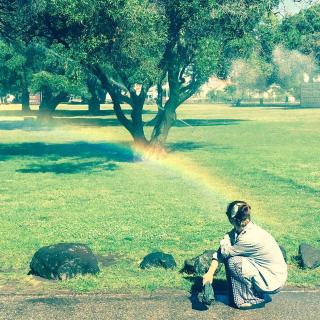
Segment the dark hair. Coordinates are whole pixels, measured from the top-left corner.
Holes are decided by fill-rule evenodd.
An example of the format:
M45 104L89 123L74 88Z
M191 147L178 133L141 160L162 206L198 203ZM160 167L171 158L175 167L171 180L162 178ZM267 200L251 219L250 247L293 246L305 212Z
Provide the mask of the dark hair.
M251 208L249 204L244 201L237 200L232 202L228 205L226 213L228 217L230 222L235 222L237 226L242 226L245 221L247 220L251 220ZM236 208L234 207L237 206Z

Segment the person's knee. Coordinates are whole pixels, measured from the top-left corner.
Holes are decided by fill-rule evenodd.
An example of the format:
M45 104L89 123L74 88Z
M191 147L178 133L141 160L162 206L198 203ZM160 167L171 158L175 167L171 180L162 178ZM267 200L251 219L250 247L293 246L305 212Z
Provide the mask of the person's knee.
M230 257L230 258L226 260L226 267L228 275L235 278L240 281L244 281L247 282L243 274L242 265L243 260L242 257L235 256L237 257Z
M231 257L227 259L226 262L226 263L229 268L230 269L234 269L234 267L238 265L240 262L238 258L239 257Z

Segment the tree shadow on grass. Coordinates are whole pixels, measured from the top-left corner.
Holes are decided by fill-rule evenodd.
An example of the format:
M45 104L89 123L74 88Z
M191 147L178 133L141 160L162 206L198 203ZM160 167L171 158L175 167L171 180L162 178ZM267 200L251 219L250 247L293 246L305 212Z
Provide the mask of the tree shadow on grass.
M34 131L39 131L46 130L50 129L46 126L42 126L44 125L39 122L32 119L26 121L22 120L14 121L0 121L0 130L10 131L11 130L15 130Z
M114 127L121 126L121 123L115 118L107 118L109 119L101 118L92 118L88 117L86 118L54 118L52 122L53 125L57 125L57 126L66 124L70 125L83 126L89 126L108 127Z
M87 110L72 110L56 109L52 114L53 117L70 117L93 116L115 116L115 113L113 109L106 110L102 110L98 111L93 114L93 113ZM0 110L0 117L2 116L21 117L26 116L24 117L33 116L37 116L39 112L38 110L25 111L19 110ZM143 110L143 114L156 114L156 112L151 110ZM131 115L131 110L129 109L123 109L123 113L127 115Z
M244 121L248 121L249 120L237 119L177 119L175 122L174 127L198 127L205 126L203 127L213 126L218 126L235 125L239 124L239 123Z
M288 109L300 107L300 104L294 103L282 103L280 102L276 103L271 103L265 102L264 104L256 103L248 103L244 102L239 105L234 105L233 103L232 107L237 108L262 108L269 109L278 108L276 109L283 108L288 108Z
M68 125L84 126L115 127L122 126L120 122L115 118L105 118L89 116L81 117L87 114L82 114L82 116L75 116L73 117L69 114L65 116L66 111L62 112L60 117L57 117L54 113L54 117L49 121L43 122L39 121L34 117L30 116L23 119L25 120L4 121L0 121L0 130L13 130L36 131L40 131L53 129L55 126ZM243 121L247 121L249 120L233 119L177 119L173 126L176 127L204 127L217 126L236 125ZM152 125L147 123L146 126L154 126Z
M0 130L10 131L11 130L36 131L45 131L54 129L56 127L67 125L79 126L84 127L115 127L122 126L120 122L115 118L88 117L55 117L49 120L47 118L45 121L37 120L36 118L28 117L23 120L5 121L0 121Z
M6 144L0 144L0 160L5 161L18 157L34 157L42 159L40 163L30 163L24 168L18 169L17 172L22 173L44 173L67 174L73 174L85 172L90 173L106 171L114 171L119 169L119 165L113 162L136 162L142 160L130 148L124 145L119 145L107 143L98 143L76 142L77 143L56 144L34 143Z
M100 158L105 161L128 162L134 162L140 160L128 146L108 143L99 143L77 142L61 144L48 144L39 142L37 143L4 144L0 144L0 158L3 157L6 159L13 157L27 156L34 157L46 157L55 159L55 160L68 157L74 157L82 159L87 158Z
M197 143L190 141L184 141L180 142L177 142L168 144L168 149L169 147L170 152L186 152L201 149L205 148L210 147L210 149L217 151L221 151L230 150L231 148L232 147L224 146L219 146L211 144L201 143Z
M262 104L244 103L239 106L234 106L232 107L239 108L258 108L271 109L269 110L275 109L286 110L305 109L319 109L320 107L320 105L308 106L304 106L300 104L294 103L296 104L278 103L269 103Z
M70 118L66 117L64 118L54 118L48 121L43 122L34 118L22 120L6 121L0 121L0 130L10 131L11 130L36 131L46 131L51 130L57 127L65 125L86 126L94 126L105 127L110 126L112 127L121 125L117 119L108 119L92 117L84 118L86 117L80 118Z
M260 174L267 178L268 180L278 184L279 186L281 183L284 188L296 189L300 194L301 192L310 194L316 196L320 194L320 190L317 188L315 188L306 184L300 183L300 182L293 179L294 178L285 177L269 172L266 170L261 170Z
M120 167L114 163L107 163L99 161L92 161L90 162L77 163L75 162L69 162L54 164L30 164L25 168L16 170L16 172L23 173L45 173L66 174L73 174L87 172L87 173L105 171L114 171Z
M310 110L315 109L319 109L320 107L320 105L314 106L305 106L298 105L294 106L285 106L280 109L287 110L302 110L306 109Z

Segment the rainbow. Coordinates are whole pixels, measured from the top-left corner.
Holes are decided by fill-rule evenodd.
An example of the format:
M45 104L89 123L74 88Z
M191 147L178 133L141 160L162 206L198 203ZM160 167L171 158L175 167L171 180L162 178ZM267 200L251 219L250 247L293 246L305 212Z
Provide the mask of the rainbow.
M142 159L146 165L157 167L170 173L180 175L182 179L193 185L202 192L213 197L225 207L228 201L238 198L242 198L244 195L234 188L230 183L223 181L215 175L212 174L212 169L210 172L184 154L180 153L169 153L162 157L158 158L154 156L147 155L144 150L135 149L134 151L138 159ZM89 141L103 143L113 143L117 145L118 149L127 152L132 152L130 145L131 140L129 135L125 131L119 132L119 128L112 130L114 128L92 127L83 127L65 126L62 128L57 128L54 130L56 134L66 136L66 132L69 139L74 140L79 140L79 137Z
M223 179L217 175L211 167L210 171L202 167L188 156L182 153L171 153L159 158L147 155L143 150L135 150L138 159L140 159L147 165L156 167L160 170L173 175L178 175L188 183L193 185L197 191L212 199L224 210L229 202L238 199L248 200L254 209L258 216L263 217L267 211L263 203L247 194L246 190L242 190L236 186L228 179ZM123 129L119 130L119 127L99 127L66 125L54 129L55 134L60 135L73 141L79 141L79 138L90 142L101 143L111 143L115 145L119 151L123 151L127 153L132 152L130 135ZM274 216L272 220L269 218L268 223L280 223Z

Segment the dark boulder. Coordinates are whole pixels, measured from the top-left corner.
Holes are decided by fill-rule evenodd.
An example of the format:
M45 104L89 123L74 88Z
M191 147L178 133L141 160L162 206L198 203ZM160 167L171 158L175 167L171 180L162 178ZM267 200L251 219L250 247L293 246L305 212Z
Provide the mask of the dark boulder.
M279 245L279 247L281 251L285 261L287 264L287 254L285 248L283 246Z
M183 269L180 271L190 274L195 274L202 275L206 273L211 265L213 253L217 251L214 250L206 250L200 255L196 257L186 260L185 261ZM215 271L218 272L218 271L219 270Z
M195 274L195 270L194 265L196 257L194 258L193 258L185 260L184 265L184 266L181 271L182 272L184 272L188 274Z
M100 271L98 265L98 260L87 245L78 243L61 243L40 248L34 255L30 264L30 272L28 273L48 279L60 280L64 280L75 277L77 275L92 274L96 274Z
M144 257L143 260L140 265L140 268L143 269L154 267L161 267L165 269L172 269L176 267L176 263L172 255L161 252L153 252Z
M320 266L320 249L315 248L307 244L303 243L299 245L299 254L301 255L301 259L302 267L307 268L314 269Z
M206 250L202 254L195 258L194 267L196 275L197 274L204 274L208 271L210 266L212 262L212 256L215 251L213 250Z

